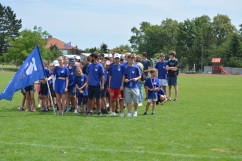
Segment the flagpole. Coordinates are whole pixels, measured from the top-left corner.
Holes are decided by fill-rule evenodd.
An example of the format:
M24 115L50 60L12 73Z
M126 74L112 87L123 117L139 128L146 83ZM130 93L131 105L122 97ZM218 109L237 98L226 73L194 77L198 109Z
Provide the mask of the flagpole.
M54 113L55 114L56 114L53 101L52 98L52 97L49 86L48 81L47 79L47 83L48 91L50 94L50 95L52 106ZM37 50L38 48L40 59L41 57L41 63L44 70L44 67L41 55L40 52L38 44L37 46ZM47 78L46 74L45 77L46 78ZM44 72L44 74L45 74L45 73Z

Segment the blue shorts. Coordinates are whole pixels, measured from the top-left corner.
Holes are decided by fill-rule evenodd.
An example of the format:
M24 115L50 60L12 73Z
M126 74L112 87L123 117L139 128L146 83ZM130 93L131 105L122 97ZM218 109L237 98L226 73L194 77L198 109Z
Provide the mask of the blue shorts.
M26 92L34 91L34 85L30 85L24 88Z
M42 95L48 95L48 88L47 83L44 84L40 83L40 90L39 94Z
M64 79L56 79L55 84L55 88L54 89L55 93L65 93L65 90L64 92L66 85L66 80Z
M177 77L167 77L168 82L168 86L176 86L177 84Z
M72 86L68 86L68 91L70 94L71 95L75 95L76 91L76 89L75 85L70 85Z
M82 103L82 105L87 105L88 97L87 96L79 95L78 98L78 105L79 107Z
M95 95L96 100L97 99L100 99L101 97L100 85L98 86L89 86L88 89L88 99L93 99Z

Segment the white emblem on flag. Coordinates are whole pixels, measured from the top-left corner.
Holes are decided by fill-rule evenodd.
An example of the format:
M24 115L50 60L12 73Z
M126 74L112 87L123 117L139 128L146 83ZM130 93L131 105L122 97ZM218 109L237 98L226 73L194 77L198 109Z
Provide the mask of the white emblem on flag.
M26 74L28 75L31 75L34 69L34 71L37 71L37 68L35 62L35 58L32 58L32 62L28 63L27 64L25 68L29 68L26 70Z

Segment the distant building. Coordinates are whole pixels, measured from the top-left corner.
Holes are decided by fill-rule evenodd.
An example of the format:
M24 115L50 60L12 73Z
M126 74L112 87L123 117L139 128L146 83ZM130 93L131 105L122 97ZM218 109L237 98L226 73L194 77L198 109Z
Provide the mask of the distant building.
M47 43L46 48L50 48L51 46L56 45L61 52L62 50L63 55L68 55L72 53L70 52L74 49L78 49L76 48L72 46L71 46L67 48L65 48L65 45L68 44L58 39L52 37L52 35L50 35L48 39L48 45Z

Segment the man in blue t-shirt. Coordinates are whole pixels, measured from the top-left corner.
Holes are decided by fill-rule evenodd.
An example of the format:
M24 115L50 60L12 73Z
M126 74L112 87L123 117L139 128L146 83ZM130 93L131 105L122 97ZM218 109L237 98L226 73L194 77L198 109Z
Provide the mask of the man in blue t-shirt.
M91 61L92 63L88 66L87 71L88 77L87 81L88 87L88 106L90 109L90 110L89 114L93 114L93 99L95 95L98 111L99 111L97 115L102 116L101 107L101 99L100 101L101 95L101 90L103 90L105 81L104 80L104 68L102 64L100 63L99 62L99 57L100 57L98 53L93 53L89 56L91 57Z
M134 105L134 112L133 116L137 116L137 110L139 98L138 81L140 78L141 80L141 73L139 67L136 65L134 65L134 60L135 56L132 54L131 54L127 56L128 65L125 69L125 70L124 74L123 79L125 83L124 85L125 89L124 93L125 97L125 100L127 104L128 108L128 112L127 117L128 117L132 116L131 111L132 105L131 103L133 99Z
M169 54L169 58L170 58L166 66L166 70L168 71L167 80L168 78L169 93L168 100L166 101L171 101L172 90L172 86L174 86L175 92L175 99L172 101L177 102L178 102L178 86L177 82L178 70L178 60L174 57L176 56L176 52L174 51L170 51Z
M149 73L151 66L150 60L147 59L147 52L142 52L142 59L141 63L142 63L144 67L143 71L146 76L147 77L148 77L148 73ZM145 88L146 96L146 100L148 96L148 92Z
M166 92L166 87L168 83L167 82L167 71L166 69L167 61L165 61L165 54L162 53L160 56L160 61L156 63L155 67L158 71L158 78L161 86L164 91Z

